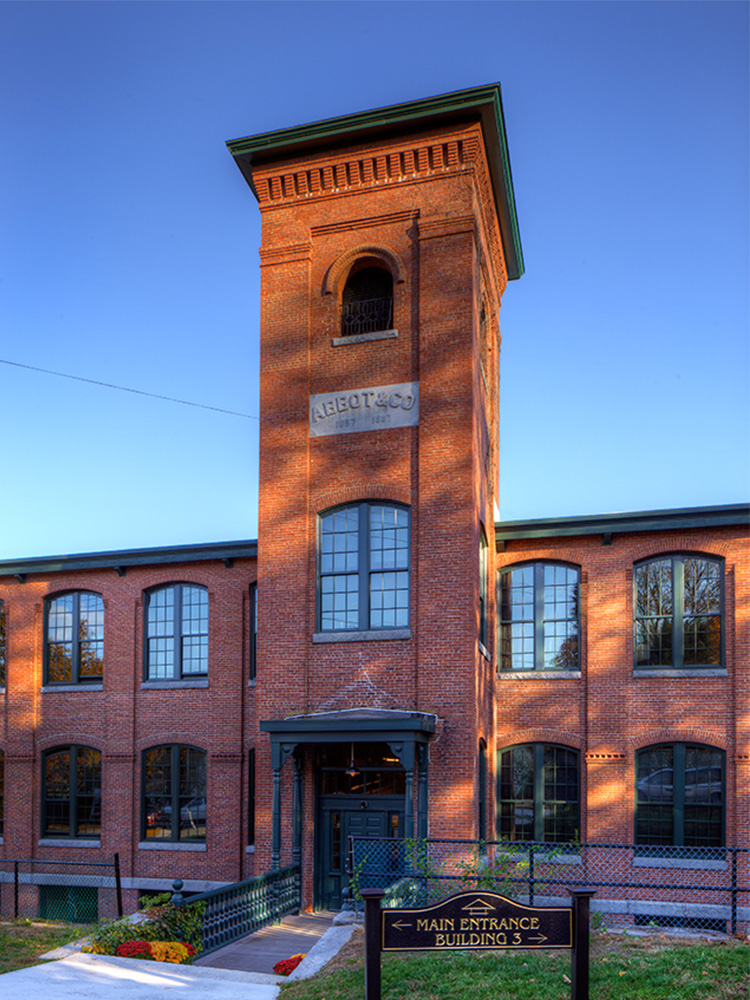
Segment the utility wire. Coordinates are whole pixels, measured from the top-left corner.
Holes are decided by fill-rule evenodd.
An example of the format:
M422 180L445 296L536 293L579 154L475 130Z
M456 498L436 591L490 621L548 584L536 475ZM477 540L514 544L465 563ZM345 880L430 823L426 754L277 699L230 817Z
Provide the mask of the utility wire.
M57 376L88 383L103 387L109 388L182 404L248 419L259 420L256 416L189 401L136 389L112 384L78 376L45 369L0 358L0 363L38 372Z

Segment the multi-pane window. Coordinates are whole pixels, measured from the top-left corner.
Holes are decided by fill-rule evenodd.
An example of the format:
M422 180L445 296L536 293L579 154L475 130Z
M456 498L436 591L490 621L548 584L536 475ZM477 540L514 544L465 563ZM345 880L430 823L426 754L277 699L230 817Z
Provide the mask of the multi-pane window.
M47 837L99 838L101 831L101 755L100 751L87 747L73 745L51 750L45 753L43 759L43 784L42 825L43 835Z
M408 627L409 620L409 513L407 508L391 504L361 503L339 508L321 517L319 527L319 627L321 631L372 630Z
M579 800L579 756L577 751L559 746L539 744L528 744L510 748L499 753L498 784L498 839L556 843L564 843L580 839Z
M100 594L78 591L64 594L48 600L46 604L45 665L46 683L87 683L101 681L103 673L104 603Z
M249 673L250 679L256 678L257 660L257 584L251 584L249 597L250 605L249 654Z
M635 667L669 668L682 668L721 666L722 660L722 560L688 555L672 555L636 565L634 577L635 601Z
M142 838L170 841L204 841L206 836L206 752L193 747L177 745L170 745L147 749L143 755L142 794Z
M146 596L146 679L151 680L175 680L205 676L208 671L208 594L204 587L186 584L177 584L150 591Z
M669 845L692 847L715 847L723 844L724 773L724 752L708 746L678 743L648 747L638 752L636 770L636 820L635 839L637 844L654 846Z
M501 573L499 582L501 670L580 670L579 647L580 621L580 574L576 567L554 563L530 563L505 570Z
M0 599L0 687L4 686L6 681L6 648L6 614L4 602Z
M341 335L348 336L371 332L390 330L393 322L393 280L389 271L380 266L365 266L350 273L342 295Z

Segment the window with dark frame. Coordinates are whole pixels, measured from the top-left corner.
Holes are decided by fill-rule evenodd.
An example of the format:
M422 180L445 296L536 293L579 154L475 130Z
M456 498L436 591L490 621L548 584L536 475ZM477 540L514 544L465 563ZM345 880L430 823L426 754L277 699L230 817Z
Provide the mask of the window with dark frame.
M72 745L44 752L43 764L42 836L49 838L99 839L101 835L101 752L89 747Z
M190 584L174 584L146 592L145 676L147 680L178 680L205 677L208 672L208 636L209 606L207 589L201 586Z
M183 841L205 841L207 804L206 791L206 752L194 747L174 744L150 748L143 752L142 789L142 840Z
M484 840L486 836L486 791L487 771L486 744L484 739L480 739L478 747L477 773L478 791L477 801L478 811L477 819L478 823L478 835L480 840Z
M318 623L320 631L362 631L406 628L409 624L410 531L408 508L394 504L365 502L338 508L320 516L318 557L319 613Z
M255 843L255 804L256 782L256 770L255 749L251 748L248 753L248 845L252 847Z
M101 594L83 591L74 591L47 599L45 606L45 634L44 663L46 684L83 684L102 681L103 673L104 606Z
M393 324L393 279L391 273L385 268L364 260L355 264L349 275L342 295L341 318L341 336L348 336L390 330Z
M0 599L0 687L4 687L6 682L7 632L7 625L6 612L4 602Z
M484 647L488 648L488 628L487 585L487 541L485 532L483 527L480 527L479 564L479 640Z
M4 755L3 751L0 751L0 837L3 837L4 833Z
M570 843L580 839L579 791L579 753L575 750L561 746L538 744L527 744L509 748L498 752L498 840L504 840L549 843Z
M676 743L651 746L638 751L636 758L636 804L635 843L644 846L681 846L695 848L720 847L724 838L724 810L725 756L723 750L705 745Z
M635 668L662 668L687 669L705 667L721 667L722 661L723 563L721 559L695 555L676 554L649 560L636 565L634 575L634 650Z
M249 678L253 681L256 677L257 664L256 660L257 652L257 585L254 583L250 585L249 612L250 614L249 631Z
M499 578L500 635L500 669L507 670L580 670L580 570L576 567L565 564L538 562L502 569Z

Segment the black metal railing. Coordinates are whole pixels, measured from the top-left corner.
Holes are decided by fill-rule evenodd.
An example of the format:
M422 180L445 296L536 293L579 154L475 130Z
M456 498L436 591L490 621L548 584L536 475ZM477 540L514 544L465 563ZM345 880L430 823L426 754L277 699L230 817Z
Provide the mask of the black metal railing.
M102 910L111 917L116 909L117 917L123 917L123 904L119 854L115 853L113 860L108 862L92 861L79 862L41 859L0 859L0 884L2 888L2 913L13 913L14 918L35 916L81 923L97 922ZM113 897L102 907L100 898L103 893L112 893ZM12 888L12 904L9 896ZM111 874L102 874L102 869Z
M346 303L342 307L342 313L341 332L342 336L348 336L391 329L392 324L393 302L392 296L377 298Z
M203 893L188 897L187 903L204 902L203 921L202 954L209 953L268 925L279 922L286 915L299 912L301 901L301 873L299 865L292 865L269 873Z
M598 890L592 906L601 925L621 928L640 926L689 928L735 934L750 931L750 849L730 847L646 847L619 844L511 842L480 842L453 840L403 840L350 837L349 872L354 891L369 887L386 889L383 906L428 906L460 891L488 889L529 905L563 905L571 886L584 885Z

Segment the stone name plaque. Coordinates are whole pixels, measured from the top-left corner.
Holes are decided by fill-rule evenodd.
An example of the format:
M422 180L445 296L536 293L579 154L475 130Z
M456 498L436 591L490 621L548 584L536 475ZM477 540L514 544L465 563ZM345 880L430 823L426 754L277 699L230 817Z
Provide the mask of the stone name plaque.
M348 390L331 393L310 395L310 436L315 437L414 426L419 424L419 382L412 382Z

